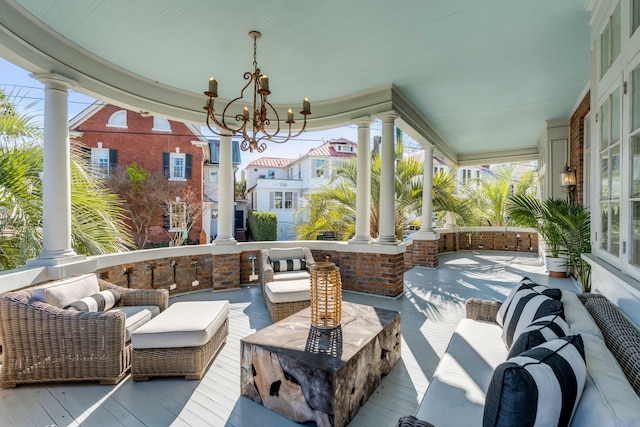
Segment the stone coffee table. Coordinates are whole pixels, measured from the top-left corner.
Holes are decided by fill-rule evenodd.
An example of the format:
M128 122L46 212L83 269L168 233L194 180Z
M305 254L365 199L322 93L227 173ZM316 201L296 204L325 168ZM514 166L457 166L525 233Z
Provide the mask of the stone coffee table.
M318 329L311 326L310 308L305 309L241 340L241 394L296 422L314 421L319 426L344 426L349 422L379 385L382 377L388 373L400 357L400 313L393 311L358 304L343 302L341 327L334 329Z

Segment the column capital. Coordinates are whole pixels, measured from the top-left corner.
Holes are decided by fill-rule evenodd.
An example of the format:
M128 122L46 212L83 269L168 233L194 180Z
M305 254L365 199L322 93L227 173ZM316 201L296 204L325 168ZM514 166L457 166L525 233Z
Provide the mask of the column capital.
M359 126L357 127L369 127L370 125L374 120L371 116L364 116L366 117L361 117L353 120L354 125L355 124Z
M48 86L58 89L69 89L78 86L78 83L70 79L57 74L49 73L39 73L35 74L30 74L30 77L35 79Z
M398 114L394 111L388 111L390 112L385 112L377 115L378 118L384 123L394 123L396 118L398 117Z
M433 154L434 150L435 147L431 145L427 145L429 146L423 146L425 153L429 153Z

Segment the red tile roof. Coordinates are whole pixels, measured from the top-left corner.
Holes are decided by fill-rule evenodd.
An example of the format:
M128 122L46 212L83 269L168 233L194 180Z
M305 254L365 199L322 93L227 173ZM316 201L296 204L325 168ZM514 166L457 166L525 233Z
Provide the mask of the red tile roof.
M255 160L249 163L247 167L251 166L254 167L285 167L296 159L277 158L269 157L263 157Z
M357 146L355 143L344 138L337 139L333 139L328 141L319 147L310 150L307 154L309 156L332 157L346 158L353 157L357 155L356 151L352 152L344 151L338 151L332 146L336 143L341 143L347 146L354 146L354 151Z

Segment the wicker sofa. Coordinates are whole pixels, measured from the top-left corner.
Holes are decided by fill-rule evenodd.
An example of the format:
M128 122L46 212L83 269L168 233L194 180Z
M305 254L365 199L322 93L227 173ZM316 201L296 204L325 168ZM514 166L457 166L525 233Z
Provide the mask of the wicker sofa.
M566 319L572 333L580 334L584 342L587 376L583 392L572 419L571 426L640 426L640 331L623 316L611 302L601 295L593 294L576 295L570 292L563 292L562 297ZM492 373L496 366L506 360L507 351L500 338L500 327L494 322L501 302L471 299L466 302L467 318L462 321L455 332L415 415L403 417L397 422L399 427L483 426L483 408Z
M129 373L131 362L131 332L168 307L168 290L138 290L119 287L99 279L93 273L52 281L38 287L0 294L0 341L3 351L3 360L0 369L0 388L9 388L25 383L76 381L98 381L103 384L116 384ZM72 302L108 290L116 290L120 297L116 306L104 312L89 312L63 308Z
M277 248L261 251L260 269L261 273L263 298L273 321L276 322L310 306L310 276L308 268L315 264L310 248L302 247L295 248ZM306 265L298 269L299 264L291 270L274 271L274 263L280 261L284 262L293 260L303 260Z

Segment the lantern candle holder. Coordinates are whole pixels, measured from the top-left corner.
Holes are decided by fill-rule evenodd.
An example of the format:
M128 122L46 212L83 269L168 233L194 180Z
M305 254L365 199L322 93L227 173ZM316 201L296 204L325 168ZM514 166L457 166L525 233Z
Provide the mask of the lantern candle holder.
M337 328L341 323L342 304L341 287L341 282L339 268L326 257L326 261L317 263L310 267L311 285L311 322L313 327L324 329Z

